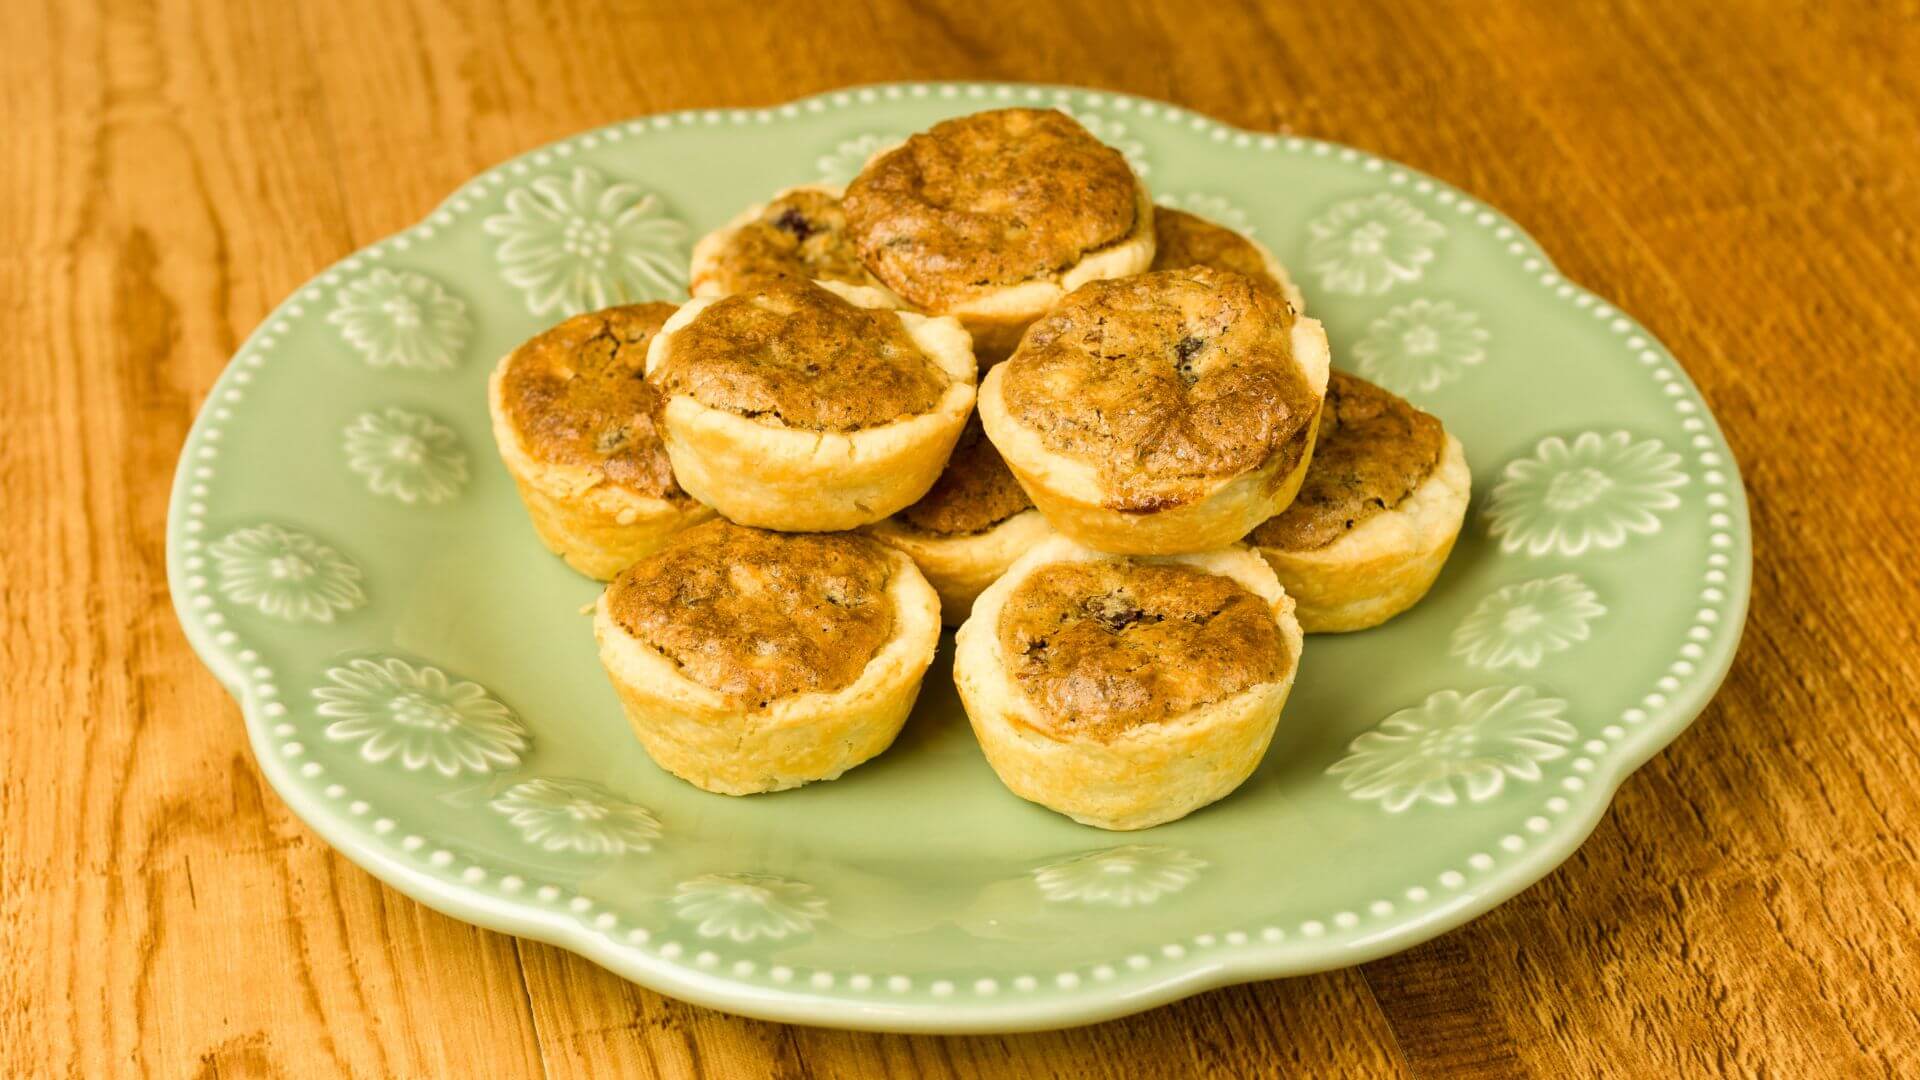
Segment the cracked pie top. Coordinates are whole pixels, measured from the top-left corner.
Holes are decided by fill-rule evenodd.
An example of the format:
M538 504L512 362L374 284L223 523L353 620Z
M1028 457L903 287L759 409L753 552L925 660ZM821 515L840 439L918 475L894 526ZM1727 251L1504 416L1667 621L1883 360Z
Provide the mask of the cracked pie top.
M688 678L745 708L762 708L774 700L796 694L839 691L852 683L893 633L894 609L886 588L895 568L884 548L856 534L780 534L714 521L687 532L664 550L626 570L608 587L608 609L615 624L672 662Z
M1187 565L1134 563L1126 560L1060 561L1040 568L1020 582L1001 608L997 631L1014 680L1051 730L1106 740L1140 725L1166 721L1279 677L1292 659L1267 601L1233 579Z
M1009 351L1024 326L1086 280L1138 273L1151 261L1153 205L1120 153L1094 139L1074 120L1059 110L1015 108L974 114L940 123L871 161L849 187L844 202L848 227L867 269L916 309L959 316L976 338L976 352L997 358Z
M640 494L663 499L686 499L674 478L652 415L658 396L644 377L645 359L651 341L675 308L656 302L617 307L575 316L522 344L502 364L499 390L504 412L524 451L537 462L593 469L610 483Z
M1417 603L1436 579L1459 534L1470 498L1471 475L1462 445L1436 419L1393 394L1358 377L1335 372L1330 380L1311 462L1294 501L1245 537L1270 565L1297 605L1297 618L1308 633L1352 631L1378 625Z
M1157 207L1154 216L1156 247L1150 270L1171 270L1202 266L1241 273L1259 282L1271 284L1280 290L1297 312L1305 309L1301 295L1280 263L1262 246L1243 234L1191 213L1167 207Z
M1336 371L1329 380L1313 461L1292 504L1253 531L1247 540L1260 546L1300 551L1325 547L1374 516L1398 507L1435 469L1445 448L1445 433L1439 421L1373 383Z
M676 477L689 492L735 522L784 531L849 530L880 520L921 498L937 479L974 403L976 365L966 333L955 320L862 305L839 293L840 286L780 278L725 298L695 298L670 318L649 351L648 373L665 400L658 410Z
M708 407L783 427L844 433L888 423L933 409L952 380L910 337L896 312L859 307L823 288L790 279L769 282L755 290L719 299L674 333L671 350L650 375L665 393L686 393Z
M689 287L693 296L723 296L781 281L831 281L850 286L876 288L879 283L866 268L851 237L838 191L822 186L789 189L701 240L693 253Z
M947 537L976 535L992 528L1021 513L1034 507L974 417L963 431L940 477L922 498L896 515L897 519L918 532Z
M938 642L938 599L908 557L860 534L779 533L717 520L685 531L659 551L616 576L595 606L594 627L601 660L636 734L659 765L705 790L735 795L785 789L837 776L884 750L895 739L911 708Z
M692 498L678 483L655 416L660 395L642 376L649 347L675 309L660 302L610 308L576 316L530 339L501 360L489 380L489 407L496 444L542 542L577 570L602 581L660 545L675 532L710 517L714 511Z
M1192 267L1087 284L1033 325L1010 360L991 371L982 393L982 420L1016 475L1057 528L1099 550L1149 554L1205 550L1233 542L1288 501L1310 449L1327 371L1326 342L1317 322L1300 317L1271 285L1232 271Z
M1261 557L1241 546L1173 557L1130 557L1098 553L1058 535L1036 545L981 595L956 636L954 676L972 726L990 765L1012 792L1085 823L1109 829L1138 829L1170 821L1229 794L1253 772L1270 742L1297 670L1303 640L1290 598Z

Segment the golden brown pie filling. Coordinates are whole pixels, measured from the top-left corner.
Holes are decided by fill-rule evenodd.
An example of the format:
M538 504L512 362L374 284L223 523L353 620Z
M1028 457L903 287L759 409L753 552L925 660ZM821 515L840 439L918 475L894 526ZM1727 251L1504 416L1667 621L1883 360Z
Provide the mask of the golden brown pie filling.
M716 301L673 334L669 354L652 376L663 392L687 394L707 407L797 428L845 433L932 411L948 387L949 379L906 333L896 312L861 308L808 281L779 281Z
M893 571L889 550L860 535L775 533L715 520L681 533L666 548L628 568L607 587L608 614L624 630L673 662L687 678L750 708L798 693L839 691L850 685L892 636L895 614L887 589Z
M903 523L922 532L950 536L981 534L1033 506L975 416L969 418L943 472L923 498L897 515Z
M1327 546L1373 516L1397 506L1432 473L1445 446L1445 434L1440 422L1397 396L1365 380L1335 370L1330 378L1315 452L1296 499L1287 509L1258 526L1247 539L1253 544L1291 551L1312 550Z
M1155 212L1156 251L1150 270L1171 270L1203 266L1240 273L1262 283L1278 287L1278 283L1270 276L1267 263L1258 248L1242 234L1181 210L1159 207Z
M652 414L658 395L643 377L648 346L675 306L655 302L623 306L575 316L521 345L512 354L500 381L503 407L527 454L541 464L597 467L609 482L641 495L670 499L687 498L676 483Z
M1279 454L1283 477L1306 450L1306 437L1320 403L1292 358L1293 311L1277 291L1244 275L1202 266L1095 282L1082 286L1031 327L1008 363L1002 390L1009 413L1034 430L1049 449L1094 464L1109 492L1107 507L1136 513L1163 510L1203 497L1213 482L1257 469Z
M1086 255L1130 235L1136 219L1136 180L1122 155L1093 138L1075 120L1058 110L1018 108L986 112L944 121L873 161L849 187L844 201L848 227L867 267L898 294L927 311L942 311L994 289L1044 277L1066 269Z
M1061 732L1106 740L1139 726L1168 720L1282 676L1291 657L1267 603L1235 580L1183 565L1104 560L1054 563L1038 569L1015 588L1004 604L997 629L1008 669L1030 702Z
M758 217L728 234L713 265L703 268L703 279L717 282L722 293L740 292L779 280L828 280L854 285L873 285L877 281L867 272L848 233L841 200L830 192L797 189L771 200Z

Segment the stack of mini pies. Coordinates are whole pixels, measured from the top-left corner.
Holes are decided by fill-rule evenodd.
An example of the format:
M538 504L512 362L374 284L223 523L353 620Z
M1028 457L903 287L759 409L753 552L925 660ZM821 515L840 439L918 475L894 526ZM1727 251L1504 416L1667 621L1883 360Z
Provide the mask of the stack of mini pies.
M945 625L957 625L954 678L987 760L1012 792L1092 826L1134 830L1173 820L1230 794L1260 763L1290 692L1306 633L1362 630L1402 612L1423 597L1453 546L1469 496L1462 446L1435 419L1380 388L1331 369L1326 336L1277 260L1252 239L1191 214L1156 206L1123 157L1056 109L1006 109L951 119L874 156L848 188L795 187L745 211L694 247L687 304L634 304L577 316L527 341L500 362L488 391L496 441L542 541L580 572L610 582L595 608L600 655L636 734L659 765L707 791L748 795L836 777L887 749L906 720Z

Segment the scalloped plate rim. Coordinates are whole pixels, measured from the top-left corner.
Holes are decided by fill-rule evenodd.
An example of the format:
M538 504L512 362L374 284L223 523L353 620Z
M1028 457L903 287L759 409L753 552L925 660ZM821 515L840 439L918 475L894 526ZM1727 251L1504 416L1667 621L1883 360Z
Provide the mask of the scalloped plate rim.
M659 958L596 932L566 913L498 899L427 874L356 834L353 825L310 793L271 744L260 706L239 671L240 663L183 604L185 570L178 540L193 459L184 451L208 424L213 399L231 384L238 362L295 295L366 249L383 244L438 214L481 178L549 149L647 117L696 117L710 112L747 113L887 87L1010 87L1126 98L1197 117L1235 133L1300 141L1375 159L1465 199L1491 214L1548 267L1558 268L1537 239L1499 208L1413 166L1329 139L1244 129L1180 105L1132 93L1063 84L965 80L912 80L847 85L767 106L675 110L641 115L575 132L500 161L459 185L413 224L371 241L309 275L261 318L208 390L183 443L169 496L166 535L167 586L178 622L197 656L240 704L256 764L290 809L334 849L373 876L422 904L462 921L564 948L640 985L695 1004L765 1020L858 1030L932 1034L975 1034L1048 1030L1116 1019L1227 985L1334 970L1396 953L1456 929L1545 879L1580 847L1603 819L1623 781L1690 727L1723 685L1742 640L1751 597L1752 544L1749 502L1740 467L1710 406L1701 413L1719 444L1729 450L1723 466L1738 555L1727 567L1728 632L1716 636L1690 680L1595 767L1588 790L1550 832L1477 885L1460 888L1452 903L1434 906L1340 952L1302 948L1299 940L1257 941L1156 966L1156 979L1107 989L1094 982L1033 997L959 998L892 1005L796 988L773 990ZM1636 317L1562 274L1576 292L1608 305L1649 343L1673 354ZM1704 403L1691 375L1675 360L1677 379Z

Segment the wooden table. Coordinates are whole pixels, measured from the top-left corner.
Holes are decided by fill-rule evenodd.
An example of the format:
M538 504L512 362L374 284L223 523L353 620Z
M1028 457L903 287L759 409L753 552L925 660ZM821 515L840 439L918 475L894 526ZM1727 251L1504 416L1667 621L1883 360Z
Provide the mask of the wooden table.
M443 0L335 0L296 5L228 0L11 0L0 7L0 374L5 788L0 790L1 1058L9 1075L819 1075L1245 1076L1271 1074L1813 1075L1920 1072L1920 641L1914 435L1920 428L1920 27L1912 2L1794 10L1773 0L1645 0L1570 8L1530 3L1328 4L1287 16L1183 3L831 3L783 15L754 0L469 5ZM161 554L170 471L193 414L236 343L285 294L329 261L415 220L476 170L544 141L625 116L692 106L762 105L852 82L930 77L1019 77L1138 91L1247 126L1338 138L1435 172L1513 215L1574 278L1636 313L1680 355L1724 423L1750 483L1758 550L1753 615L1727 687L1692 730L1629 781L1593 839L1550 879L1458 933L1361 969L1223 990L1123 1021L1050 1035L944 1039L860 1035L745 1021L661 998L556 949L470 928L402 898L331 852L290 815L253 766L236 707L189 651L169 607Z

